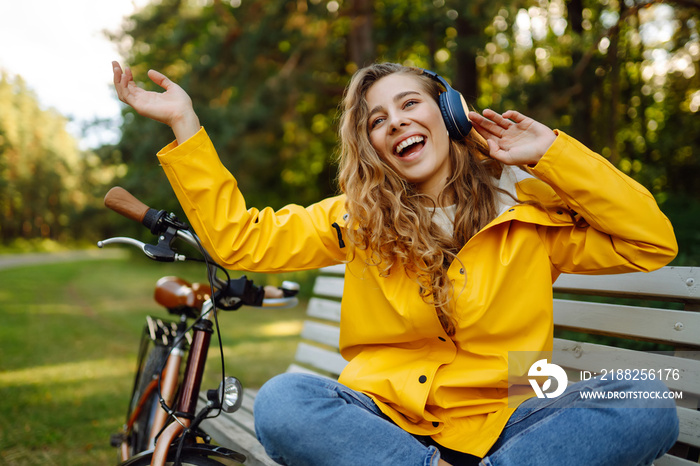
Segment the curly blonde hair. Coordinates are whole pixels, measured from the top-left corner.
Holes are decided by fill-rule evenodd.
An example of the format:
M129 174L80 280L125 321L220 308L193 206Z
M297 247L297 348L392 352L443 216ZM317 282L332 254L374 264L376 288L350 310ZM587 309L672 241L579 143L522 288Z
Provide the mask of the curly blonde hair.
M452 336L455 331L455 318L448 305L454 294L453 283L447 276L447 270L467 241L496 216L497 195L499 190L493 181L501 176L502 164L488 157L488 144L474 131L463 141L450 140L449 158L453 172L438 199L434 200L418 191L377 154L369 139L366 93L375 82L388 75L399 73L415 76L424 88L436 101L442 89L434 80L423 74L421 70L390 63L373 64L357 71L345 91L339 132L341 143L338 180L340 188L347 196L347 236L354 247L368 251L368 266L378 266L381 276L388 276L394 267L403 267L420 285L420 295L424 301L435 306L439 320L447 333ZM456 204L456 216L452 235L433 223L434 207Z

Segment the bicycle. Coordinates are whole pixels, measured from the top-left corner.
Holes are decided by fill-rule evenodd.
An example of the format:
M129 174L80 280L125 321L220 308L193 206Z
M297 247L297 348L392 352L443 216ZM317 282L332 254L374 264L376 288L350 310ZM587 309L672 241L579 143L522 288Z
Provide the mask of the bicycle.
M167 262L190 260L201 260L206 264L208 284L190 283L178 277L163 277L156 283L155 300L179 319L170 321L148 316L139 348L137 368L126 422L121 432L112 436L111 444L119 449L120 466L169 465L211 466L244 464L247 458L242 453L211 444L211 439L200 427L201 422L213 415L235 412L242 404L243 389L238 378L225 376L222 344L219 336L222 370L222 381L217 389L207 391L207 404L200 411L196 411L208 350L215 326L218 332L217 310L235 310L243 306L292 307L297 304L298 284L286 281L272 293L270 287L258 287L244 276L234 279L205 251L196 235L172 213L151 209L122 188L114 186L105 197L105 205L116 212L147 227L158 239L157 244L148 244L130 237L116 237L97 242L100 248L112 244L125 244L137 247L152 260ZM175 240L181 240L201 253L203 259L190 259L173 248ZM224 272L225 278L217 277L217 270ZM181 371L182 362L186 355L186 363ZM270 298L266 293L280 295Z

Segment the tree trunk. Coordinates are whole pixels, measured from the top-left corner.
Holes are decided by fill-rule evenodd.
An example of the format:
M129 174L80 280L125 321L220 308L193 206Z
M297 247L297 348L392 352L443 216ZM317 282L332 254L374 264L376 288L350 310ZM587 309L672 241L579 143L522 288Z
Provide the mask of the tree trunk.
M476 48L472 45L481 37L478 30L474 26L468 19L460 15L456 22L457 35L459 46L455 56L457 65L456 70L456 74L453 87L462 93L465 99L470 105L473 104L478 96L478 78L476 62Z
M607 145L610 150L609 160L614 164L619 163L619 154L617 149L616 136L619 118L620 98L620 64L618 54L620 32L620 23L610 36L610 45L608 49L608 58L610 61L610 99L609 122L607 140ZM624 2L620 2L620 17L624 17L624 11L625 7Z
M375 50L372 35L372 23L373 15L372 2L369 0L352 0L350 12L351 22L351 28L349 38L349 54L350 60L360 68L369 65L375 61Z
M570 84L578 84L580 91L573 95L572 101L570 103L572 111L572 126L571 131L573 136L584 144L590 147L592 140L592 119L591 96L593 95L595 84L595 80L587 66L583 67L580 74L572 74L572 80L577 81ZM569 19L568 23L573 34L580 37L583 33L583 7L582 0L571 0L567 2L567 11ZM572 50L572 58L575 70L576 64L581 61L584 56L582 41L578 40L578 48Z

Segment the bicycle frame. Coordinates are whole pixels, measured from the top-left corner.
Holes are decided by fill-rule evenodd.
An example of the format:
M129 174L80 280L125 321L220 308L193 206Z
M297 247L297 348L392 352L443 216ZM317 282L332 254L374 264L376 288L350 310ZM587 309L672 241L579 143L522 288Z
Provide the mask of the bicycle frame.
M185 371L180 389L180 394L177 405L177 414L175 414L175 420L168 429L164 431L161 438L156 446L151 465L157 465L164 464L170 446L178 435L186 428L190 426L191 421L194 417L209 346L213 332L208 310L203 309L206 318L199 321L193 328L193 336ZM179 372L179 363L182 355L173 357L172 367L169 358L164 379L171 390L174 390ZM158 419L159 426L154 423L152 434L157 428L158 433L168 416Z
M121 461L129 461L130 455L128 437L145 406L158 389L159 379L161 397L166 406L175 406L170 413L161 406L157 406L149 434L149 443L153 449L156 445L157 436L159 443L168 446L164 450L155 448L151 465L164 464L168 449L177 436L190 424L196 413L196 408L211 337L213 333L213 326L209 316L213 306L209 300L202 307L203 318L193 326L190 346L183 376L180 382L180 370L187 343L184 331L184 317L174 337L169 337L168 347L175 345L169 352L166 364L158 379L151 380L144 391L140 395L135 407L131 411L124 429L124 439L120 447ZM179 425L178 429L164 429L171 414L174 418L173 424ZM150 317L148 327L163 325L161 321L154 321ZM143 337L149 339L159 338L155 331ZM176 403L174 402L179 387L179 396Z
M230 413L239 408L242 398L240 382L232 377L223 379L219 388L208 392L209 403L197 414L197 405L209 347L213 333L212 316L216 315L216 309L234 310L244 304L272 307L288 307L296 305L297 284L284 282L279 294L283 298L265 299L263 289L255 286L244 277L236 280L217 278L215 272L216 264L202 247L194 234L173 215L151 209L121 188L113 188L105 197L105 205L128 218L142 223L158 236L158 244L152 245L127 237L117 237L98 242L99 247L117 243L136 246L151 259L159 261L181 261L187 259L172 249L171 244L176 237L192 246L204 256L211 285L190 284L176 277L163 277L156 286L156 301L171 312L180 314L180 322L168 325L159 319L147 318L147 330L143 337L132 401L123 432L114 437L113 444L118 445L123 466L144 466L148 460L152 466L163 466L168 461L173 461L176 466L180 464L180 455L187 456L191 464L218 462L225 465L239 465L247 459L244 455L226 448L209 445L209 437L198 429L199 424L213 409ZM160 346L168 354L154 353L146 357L151 342L163 342L154 346L154 351ZM180 378L182 362L185 353L189 354ZM145 375L155 377L147 383L140 379ZM187 327L188 316L195 319L194 325ZM148 406L151 410L146 419L144 411ZM205 444L197 443L196 438L204 438ZM137 424L136 439L132 438Z

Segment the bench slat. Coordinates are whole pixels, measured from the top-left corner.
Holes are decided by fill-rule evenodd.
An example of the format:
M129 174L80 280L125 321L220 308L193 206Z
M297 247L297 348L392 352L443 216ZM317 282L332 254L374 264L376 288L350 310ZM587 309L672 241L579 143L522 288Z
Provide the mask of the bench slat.
M339 375L347 364L340 354L301 342L299 342L295 358L297 361L331 373L335 375Z
M247 389L244 393L243 406L237 412L230 414L222 413L217 417L202 421L201 428L219 445L242 453L248 458L244 464L254 466L277 466L275 462L268 457L263 447L258 441L254 432L252 407L257 391L252 389L249 394ZM198 410L203 408L207 401L204 395L200 394L197 407Z
M586 370L599 373L602 369L632 369L663 370L665 375L665 369L679 369L679 381L672 378L663 380L667 386L673 390L683 391L684 397L693 394L700 394L700 380L697 376L700 372L700 361L691 359L660 354L655 354L589 343L585 343L555 338L553 347L554 351L554 363L577 371Z
M640 272L614 275L591 275L561 274L554 284L554 291L565 293L577 293L624 297L632 297L638 299L645 297L656 297L669 300L700 303L700 268L690 267L666 267L649 273Z
M238 423L240 425L246 429L254 435L255 431L254 420L254 404L258 391L257 389L251 389L245 388L243 394L243 402L241 408L235 413L231 415Z
M339 264L335 265L324 267L318 270L323 274L327 274L344 275L346 268L345 264Z
M336 348L339 348L339 343L340 331L339 327L334 326L311 321L305 321L300 337L316 342Z
M330 377L326 376L308 368L300 366L296 364L292 363L288 368L286 372L289 373L298 373L312 375L316 376L325 377L331 380L335 380Z
M309 300L307 311L307 315L316 318L340 323L341 309L341 303L338 301L314 297Z
M585 332L592 331L597 334L618 335L666 343L694 346L700 346L697 337L700 333L700 313L651 308L556 299L554 303L554 320L555 326L565 327L572 330Z
M696 447L700 447L700 411L682 407L677 408L679 419L680 429L678 441Z
M344 279L341 277L321 276L316 277L313 293L314 294L326 297L337 298L342 298Z
M655 460L653 464L655 466L697 466L698 463L667 454L660 458Z
M647 273L641 272L611 275L595 275L561 274L553 285L554 291L562 293L573 293L592 294L604 296L643 298L656 298L665 300L700 303L700 268L690 267L665 267L656 271ZM318 276L313 293L338 298L342 298L343 277Z

